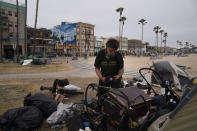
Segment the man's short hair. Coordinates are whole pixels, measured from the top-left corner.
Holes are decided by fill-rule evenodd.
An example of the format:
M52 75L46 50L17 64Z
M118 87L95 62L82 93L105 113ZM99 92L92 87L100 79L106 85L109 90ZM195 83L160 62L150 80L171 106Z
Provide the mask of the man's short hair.
M119 46L119 42L115 39L112 38L108 40L106 44L106 47L111 48L115 50L117 50Z

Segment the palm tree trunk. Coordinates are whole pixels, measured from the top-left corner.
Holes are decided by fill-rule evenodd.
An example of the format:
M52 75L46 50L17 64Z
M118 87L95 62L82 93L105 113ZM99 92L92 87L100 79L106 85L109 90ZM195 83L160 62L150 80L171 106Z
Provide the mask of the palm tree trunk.
M158 50L158 33L156 34L157 44L157 52Z
M122 42L123 30L124 23L123 21L122 26L120 37L121 35L120 39L121 45L121 51L122 49Z
M156 33L155 45L155 46L157 50L157 35Z
M160 48L160 52L162 52L162 32L161 34L161 43Z
M166 36L165 38L165 44L164 42L165 46L164 49L164 53L166 53Z
M120 49L121 51L121 23L120 18L121 20L121 13L120 13L119 26L119 39Z
M142 44L143 42L143 23L142 25Z

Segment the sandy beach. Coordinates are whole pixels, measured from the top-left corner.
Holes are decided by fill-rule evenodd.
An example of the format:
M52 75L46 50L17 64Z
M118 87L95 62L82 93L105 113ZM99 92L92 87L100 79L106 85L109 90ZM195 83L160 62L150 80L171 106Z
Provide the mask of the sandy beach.
M153 62L162 61L170 61L178 65L186 66L187 68L187 70L186 70L190 76L197 76L197 54L191 54L186 57L169 56L165 56L161 59L151 60L150 57L142 57L126 56L124 59L124 67L125 71L135 71L137 72L140 68L145 67L149 67L151 66ZM87 61L87 63L93 66L94 64L95 57L91 58L90 57Z

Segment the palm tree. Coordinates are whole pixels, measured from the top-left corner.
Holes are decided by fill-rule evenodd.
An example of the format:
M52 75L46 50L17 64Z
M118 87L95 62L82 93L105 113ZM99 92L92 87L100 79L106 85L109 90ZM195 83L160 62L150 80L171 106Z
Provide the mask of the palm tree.
M123 13L124 8L120 7L121 8L116 9L116 12L120 13L119 24L119 41L120 43L120 39L121 29L121 21L120 20L122 16L122 11ZM121 46L121 42L120 45ZM121 48L122 47L120 47L120 48Z
M153 30L156 34L156 45L158 51L158 36L159 30L162 28L158 26L157 26L153 28Z
M149 42L145 42L145 45L146 47L150 45Z
M185 46L188 53L189 51L189 42L185 42Z
M189 42L185 42L185 45L188 49L189 47Z
M164 41L164 54L166 50L166 45L168 34L169 33L165 32L163 37L165 38Z
M179 41L180 51L183 45L181 41Z
M177 42L177 48L178 50L178 46L180 41L179 40L175 41Z
M118 20L121 22L122 22L122 26L120 34L120 43L122 44L122 40L123 32L124 21L126 21L126 17L122 17ZM122 46L122 45L121 45L121 46Z
M148 22L144 19L140 19L138 22L138 24L141 24L142 26L142 39L141 40L143 45L143 26ZM141 50L140 53L141 55Z
M140 19L138 22L138 24L142 24L142 44L143 42L143 26L148 22L144 19Z
M161 36L161 40L160 51L161 53L162 47L162 41L163 43L162 39L162 35L164 31L165 30L160 30Z

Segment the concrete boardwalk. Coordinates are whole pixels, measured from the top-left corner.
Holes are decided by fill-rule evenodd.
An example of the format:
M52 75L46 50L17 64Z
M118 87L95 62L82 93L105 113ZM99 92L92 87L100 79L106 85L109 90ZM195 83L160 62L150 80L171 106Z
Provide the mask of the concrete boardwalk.
M73 60L68 64L74 67L74 70L66 71L57 72L41 73L36 73L22 74L24 73L18 74L8 74L0 75L0 79L17 79L34 78L51 78L74 77L81 77L85 78L92 77L96 77L96 74L94 70L94 66L91 65L86 62L88 61L81 59L77 60ZM129 77L131 75L136 75L137 73L133 71L125 71L124 76L125 77Z

